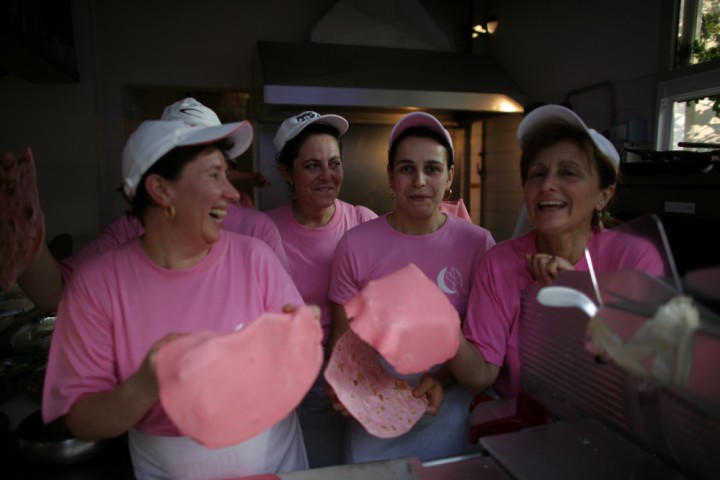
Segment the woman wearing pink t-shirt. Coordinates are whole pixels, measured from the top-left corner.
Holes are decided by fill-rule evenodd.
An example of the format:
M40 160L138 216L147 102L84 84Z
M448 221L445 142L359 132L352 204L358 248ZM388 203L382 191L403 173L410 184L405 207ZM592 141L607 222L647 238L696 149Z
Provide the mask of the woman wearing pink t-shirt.
M378 217L375 213L363 206L354 206L337 199L344 178L341 136L348 130L348 122L342 117L335 115L323 115L309 111L288 118L281 125L274 140L280 172L291 187L292 202L266 212L276 225L281 237L293 279L305 302L321 307L325 344L330 326L330 304L328 297L331 264L337 243L346 231L366 221ZM324 378L320 375L298 410L311 468L335 465L343 462L343 445L346 419L333 409L327 390Z
M329 297L334 303L330 347L347 331L349 324L343 305L371 281L395 272L413 263L443 291L462 319L465 315L467 300L473 272L486 252L495 242L487 230L455 215L443 213L438 206L448 196L454 173L452 140L448 132L436 118L424 112L414 112L403 117L394 126L390 136L387 173L391 191L396 200L394 211L348 231L338 245L334 258ZM468 432L466 421L471 398L441 364L423 374L398 376L415 387L414 396L428 398L427 414L409 432L394 438L381 439L372 435L356 420L351 421L346 446L347 461L352 463L416 456L424 461L466 453ZM335 406L342 411L343 407L338 402Z
M518 349L522 291L537 280L543 285L551 284L559 272L566 270L589 270L583 253L588 249L597 272L610 272L625 268L643 270L656 275L664 275L665 267L662 257L649 241L603 228L606 208L614 194L619 165L619 155L610 141L586 125L574 112L562 106L547 105L530 112L519 125L518 138L522 150L521 173L527 213L534 229L522 236L501 243L490 250L475 274L464 329L466 339L462 338L458 354L449 364L456 377L473 393L480 393L492 386L496 394L502 397L513 397L520 391L520 363Z
M281 312L287 304L302 305L302 299L285 269L266 244L255 238L228 232L221 227L230 205L238 201L238 193L227 179L228 159L246 151L252 139L252 128L247 121L215 126L192 126L180 121L145 121L130 137L123 152L124 193L131 200L133 214L143 220L144 234L83 262L70 278L61 298L48 362L41 409L46 423L60 417L78 438L89 440L109 438L128 433L130 454L136 479L225 479L265 473L286 472L307 468L307 459L298 420L294 412L251 439L229 447L212 450L183 435L166 414L159 400L156 361L157 348L181 334L201 331L234 332L249 324L264 312ZM252 364L233 365L241 375L243 369L263 368Z
M74 270L84 261L141 235L144 230L140 220L135 216L126 214L116 220L104 229L97 238L69 257L61 260L59 264L44 243L39 251L18 279L18 283L28 298L42 311L55 311L64 285ZM278 231L274 224L265 214L247 206L243 206L241 197L240 203L230 205L222 226L229 231L258 238L268 244L287 269L287 260ZM186 98L165 107L161 120L178 120L193 126L218 126L222 124L214 111L192 98ZM267 178L258 174L252 174L253 182L260 186L267 185ZM229 175L231 180L247 175L233 170Z

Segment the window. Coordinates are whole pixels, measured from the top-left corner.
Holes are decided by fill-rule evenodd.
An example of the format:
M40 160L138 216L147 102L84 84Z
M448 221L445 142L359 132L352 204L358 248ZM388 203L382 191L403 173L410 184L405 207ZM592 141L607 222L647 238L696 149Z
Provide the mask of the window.
M720 0L680 0L677 15L677 32L675 68L706 62L720 57Z
M666 79L658 84L658 132L656 146L658 150L673 150L679 148L697 150L720 149L720 0L679 0L664 3L667 7L673 9L673 59L667 70Z

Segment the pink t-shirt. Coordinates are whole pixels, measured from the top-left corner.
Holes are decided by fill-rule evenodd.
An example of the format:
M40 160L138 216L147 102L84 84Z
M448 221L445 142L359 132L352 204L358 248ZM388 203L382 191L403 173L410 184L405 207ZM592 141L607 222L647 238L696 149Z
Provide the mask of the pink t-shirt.
M338 244L333 262L329 296L331 301L343 305L370 281L385 276L413 263L438 285L458 311L461 319L464 318L473 272L486 252L495 242L489 231L458 217L448 215L445 224L433 233L422 235L410 235L399 232L388 224L386 214L379 218L350 230Z
M456 309L461 319L464 318L473 272L486 252L495 242L487 230L457 216L446 215L446 222L437 231L424 235L410 235L399 232L390 226L386 215L349 230L337 246L333 264L329 296L331 301L343 305L372 280L378 279L414 263L447 297ZM349 461L362 462L415 455L423 460L435 459L462 454L467 436L466 419L471 398L458 384L444 391L443 405L437 416L423 416L408 433L391 439L379 439L371 435L356 421L350 423L346 451ZM416 386L423 374L399 375L395 371L394 375ZM386 369L391 369L390 365L380 359Z
M325 343L329 333L331 315L328 293L332 260L337 243L348 230L378 216L371 210L362 206L354 206L336 199L334 215L325 226L314 228L307 227L299 223L293 216L291 203L266 212L275 224L281 236L293 279L305 302L320 306L322 313L322 323Z
M110 391L137 371L151 346L169 332L193 332L205 330L220 332L232 332L251 322L263 312L281 312L285 304L302 304L302 300L287 272L267 245L255 238L225 232L201 262L187 269L170 270L159 267L147 257L138 239L131 240L82 264L71 277L60 302L47 369L43 397L43 418L48 421L64 415L79 398L90 393ZM157 403L134 428L146 434L176 436L180 434Z
M504 397L514 397L520 390L520 364L518 344L522 292L535 281L526 264L525 253L536 254L536 231L533 230L519 237L500 243L489 251L474 274L473 288L469 299L467 315L463 330L467 339L474 344L487 362L501 367L494 386L495 392ZM612 272L627 268L642 270L654 275L662 276L665 272L664 260L649 241L627 234L605 229L593 231L587 246L596 272ZM587 271L588 267L584 256L573 266L576 270Z
M96 239L86 245L80 250L60 263L61 274L66 282L73 272L81 263L129 240L140 236L144 231L142 224L135 216L123 215L104 229ZM271 220L263 213L251 208L231 204L222 225L224 230L244 235L255 237L267 243L276 254L284 267L288 269L288 263L280 235Z

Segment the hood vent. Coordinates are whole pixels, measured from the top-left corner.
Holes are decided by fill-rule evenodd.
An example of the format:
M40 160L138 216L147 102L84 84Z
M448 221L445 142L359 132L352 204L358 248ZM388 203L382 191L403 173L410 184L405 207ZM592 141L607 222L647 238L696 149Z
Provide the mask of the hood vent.
M336 113L406 110L416 108L434 111L463 112L468 116L482 118L501 113L522 112L523 94L515 83L490 56L424 50L321 43L292 43L259 41L257 45L254 72L258 120L278 121L302 109L332 110Z

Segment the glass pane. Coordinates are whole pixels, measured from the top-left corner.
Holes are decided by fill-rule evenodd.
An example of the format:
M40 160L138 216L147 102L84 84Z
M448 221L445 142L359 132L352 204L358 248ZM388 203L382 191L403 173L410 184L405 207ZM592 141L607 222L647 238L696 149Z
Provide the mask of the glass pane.
M679 142L685 142L699 144L708 144L720 146L720 95L699 98L687 101L675 101L673 107L673 115L674 123L671 142L672 148L677 147ZM711 146L690 148L702 150Z
M706 62L713 59L720 58L720 0L681 0L678 14L677 37L676 68Z

